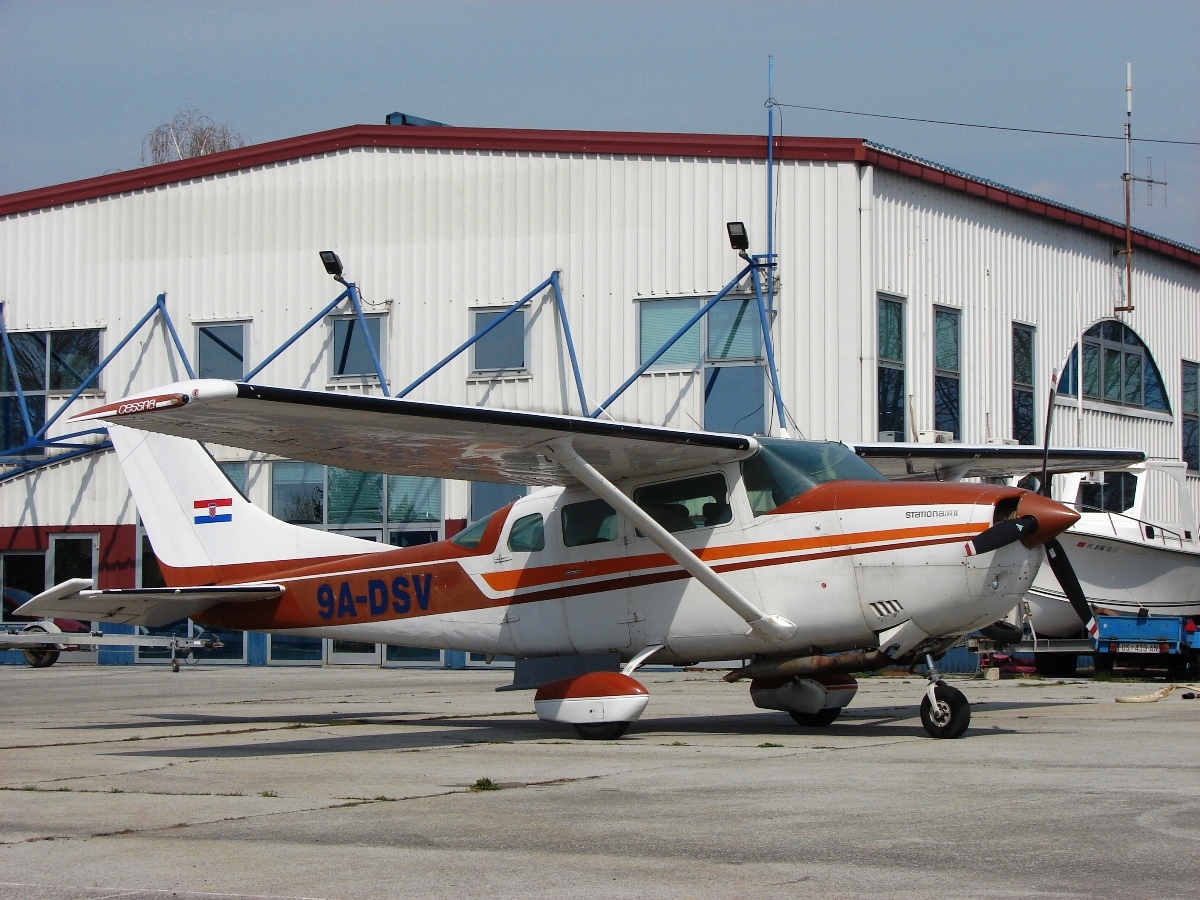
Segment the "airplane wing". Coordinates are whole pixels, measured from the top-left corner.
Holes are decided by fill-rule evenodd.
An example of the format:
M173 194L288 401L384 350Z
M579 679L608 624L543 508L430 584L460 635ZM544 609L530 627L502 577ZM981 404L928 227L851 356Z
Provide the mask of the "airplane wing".
M101 420L136 428L355 470L532 485L578 485L576 477L538 450L538 445L570 435L576 452L611 481L637 474L664 474L739 460L753 454L759 445L752 437L627 424L577 417L420 402L394 398L280 388L213 380L197 380L173 384L74 416L75 420Z
M92 579L70 579L36 596L14 611L15 615L43 618L52 617L158 627L189 617L218 603L243 602L276 598L284 592L280 585L270 584L230 586L115 590L91 590Z
M956 481L965 477L1003 477L1041 471L1043 455L1042 447L1024 445L880 442L852 445L855 452L891 480L933 480ZM1058 448L1050 447L1048 470L1050 474L1121 469L1143 462L1147 459L1145 452L1128 449Z

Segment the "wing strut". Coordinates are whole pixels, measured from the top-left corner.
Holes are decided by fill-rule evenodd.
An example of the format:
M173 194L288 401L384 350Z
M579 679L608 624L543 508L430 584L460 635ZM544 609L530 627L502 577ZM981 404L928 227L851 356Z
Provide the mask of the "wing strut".
M760 637L773 642L785 641L796 633L797 626L786 618L765 613L739 592L579 455L572 447L572 437L561 437L543 444L540 448L555 462L567 470L599 497L632 522L657 546L706 587L749 625Z

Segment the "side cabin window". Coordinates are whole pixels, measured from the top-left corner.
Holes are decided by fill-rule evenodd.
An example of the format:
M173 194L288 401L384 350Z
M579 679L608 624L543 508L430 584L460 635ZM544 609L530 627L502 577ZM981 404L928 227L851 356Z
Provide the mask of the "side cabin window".
M633 501L671 533L715 526L730 522L732 515L725 478L720 474L714 473L661 484L644 486L633 490Z
M604 500L597 498L590 500L564 505L561 511L561 520L564 547L574 547L611 541L617 538L617 516L615 510Z
M545 546L544 521L541 514L536 513L519 518L511 527L508 540L508 547L511 552L534 552L543 550Z
M781 439L759 438L760 448L758 454L741 462L742 477L753 513L756 517L772 511L819 484L836 480L887 481L884 476L843 444L831 442L812 442Z

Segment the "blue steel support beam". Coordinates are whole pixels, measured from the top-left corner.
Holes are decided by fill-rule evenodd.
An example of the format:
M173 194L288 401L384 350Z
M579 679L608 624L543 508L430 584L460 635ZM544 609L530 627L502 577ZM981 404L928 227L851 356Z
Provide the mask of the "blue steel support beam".
M769 264L774 265L774 140L773 125L775 111L773 93L773 56L768 56L768 99L767 104L768 114L767 157L767 255ZM773 311L773 271L769 273L768 283L767 308Z
M339 304L350 295L348 290L342 293L318 313L252 370L243 377L242 381L247 383L293 344L297 340L333 310Z
M106 367L112 360L156 313L160 313L164 318L189 377L194 378L195 374L183 350L165 307L165 294L159 294L155 303L108 355L94 369L74 392L58 409L33 438L37 440L42 439L48 430Z
M361 301L356 286L353 282L345 282L347 290L353 306L357 320L362 331L384 396L389 396L389 388L377 352L366 325L365 317L361 305Z
M711 299L696 313L644 363L606 400L588 417L597 418L633 383L689 330L738 284L745 275L754 269L756 264L752 262L738 273L720 292Z
M554 281L555 275L554 273L522 298L510 306L505 312L486 327L474 335L424 373L416 380L396 394L397 397L404 397L463 352L481 339L524 305L550 287Z
M32 424L29 418L24 395L4 319L3 312L3 303L0 303L0 339L3 343L3 347L10 375L15 386L22 419L26 434L26 441L34 438Z
M579 365L562 294L559 277L560 273L556 270L551 274L550 279L560 319L562 323L581 406L582 416L589 416L589 408L587 403Z
M165 292L158 295L156 303L186 371L190 379L196 379L196 374L191 365L166 307L166 296Z
M781 433L784 438L788 437L786 414L781 395L779 380L774 354L770 323L767 308L764 302L759 275L759 268L754 268L752 275L752 280L758 308L769 372ZM772 279L772 268L767 266L768 279Z
M112 449L112 444L108 442L95 445L91 445L84 449L56 455L51 458L34 461L16 469L0 474L0 484L7 481L49 464L57 464L64 461L92 453Z

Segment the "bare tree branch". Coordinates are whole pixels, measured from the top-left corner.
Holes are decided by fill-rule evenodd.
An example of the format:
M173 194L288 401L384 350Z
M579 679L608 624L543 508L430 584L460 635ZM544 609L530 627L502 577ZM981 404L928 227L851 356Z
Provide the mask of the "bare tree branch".
M142 146L142 164L158 164L205 155L246 146L248 141L245 135L234 133L229 125L215 122L195 108L186 108L177 113L171 121L157 127L144 138Z

